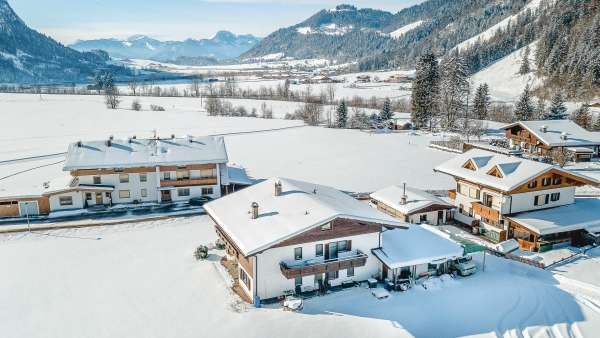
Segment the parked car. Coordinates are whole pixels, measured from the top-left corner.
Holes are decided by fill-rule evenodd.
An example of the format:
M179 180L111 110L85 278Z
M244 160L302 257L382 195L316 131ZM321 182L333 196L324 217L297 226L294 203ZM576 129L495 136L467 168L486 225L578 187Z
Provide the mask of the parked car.
M195 206L201 206L213 200L211 197L207 196L203 196L199 197L196 197L192 198L189 200L189 204Z
M450 266L451 270L457 271L460 276L468 276L474 274L476 270L475 264L472 261L472 256L467 255L459 258L455 260L451 261Z

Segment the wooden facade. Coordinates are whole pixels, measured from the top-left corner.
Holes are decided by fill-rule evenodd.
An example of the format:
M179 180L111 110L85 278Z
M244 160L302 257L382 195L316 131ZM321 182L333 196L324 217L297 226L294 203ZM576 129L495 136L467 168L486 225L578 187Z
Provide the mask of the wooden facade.
M367 255L357 251L357 255L346 258L341 258L299 266L288 266L284 263L279 264L282 273L286 279L292 279L298 277L310 276L312 275L338 271L354 267L361 267L366 265L367 259Z
M215 185L218 183L216 178L204 178L202 179L192 179L170 180L161 180L160 183L161 187L171 187L194 186Z
M71 175L75 177L82 176L96 176L103 175L120 174L151 173L156 172L156 167L137 167L133 168L126 168L118 169L120 168L100 169L83 169L71 171ZM159 172L167 172L181 170L203 170L216 169L217 165L215 164L190 164L192 165L180 166L159 166Z

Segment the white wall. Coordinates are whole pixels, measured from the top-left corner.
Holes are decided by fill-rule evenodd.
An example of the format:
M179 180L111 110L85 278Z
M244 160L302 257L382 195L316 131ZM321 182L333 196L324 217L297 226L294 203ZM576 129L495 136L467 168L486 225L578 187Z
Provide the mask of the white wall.
M416 224L421 224L420 219L421 215L427 215L427 224L436 225L438 224L438 211L430 211L432 212L420 213L412 215L409 216L409 223ZM447 215L447 211L448 210L442 210L443 214L442 216ZM440 220L440 224L443 224L444 218L443 220L443 216Z
M564 187L566 188L551 189L539 191L516 194L512 196L512 208L511 213L543 209L575 203L575 187ZM534 199L536 195L542 195L555 193L560 191L560 199L554 202L549 199L549 203L544 205L536 206L534 204ZM509 201L508 205L510 205Z
M50 211L53 212L57 211L66 210L82 209L84 206L84 195L80 192L66 192L64 193L50 196L49 199ZM69 205L61 206L60 203L60 197L65 197L69 195L72 199L73 204Z
M378 273L379 260L371 254L371 249L379 247L379 233L373 233L362 235L338 238L333 240L329 240L302 244L278 248L270 249L260 254L256 255L256 265L257 274L256 279L258 296L262 299L267 299L280 296L286 291L295 289L295 279L286 279L281 272L279 263L282 261L294 261L294 248L302 247L303 259L315 258L315 251L316 244L325 244L337 241L352 240L352 250L359 250L368 255L366 266L354 268L354 277L346 277L346 270L339 271L339 278L333 282L338 283L349 280L360 281L365 280ZM303 278L303 285L309 285L314 286L314 276L307 276Z

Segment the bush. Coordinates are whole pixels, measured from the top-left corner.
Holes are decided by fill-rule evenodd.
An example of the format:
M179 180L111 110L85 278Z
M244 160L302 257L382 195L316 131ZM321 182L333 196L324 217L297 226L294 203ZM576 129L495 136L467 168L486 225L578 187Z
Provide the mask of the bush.
M200 245L195 251L194 255L197 260L204 260L208 258L208 247L203 245Z
M223 240L219 239L217 239L215 243L215 247L219 250L224 250L225 248L225 244Z
M142 106L139 100L134 100L131 107L132 109L132 110L136 111L140 111L142 108Z
M157 105L151 105L150 108L152 111L165 111L165 108L161 106Z

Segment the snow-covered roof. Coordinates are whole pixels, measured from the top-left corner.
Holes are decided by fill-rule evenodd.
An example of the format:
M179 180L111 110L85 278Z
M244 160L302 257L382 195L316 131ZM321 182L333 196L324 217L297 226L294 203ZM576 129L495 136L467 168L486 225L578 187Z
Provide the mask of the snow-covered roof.
M401 229L390 230L382 232L382 247L373 251L374 255L384 263L388 267L393 269L444 260L457 258L463 256L464 250L461 245L450 239L448 235L428 225L410 225L409 230Z
M503 129L509 129L518 125L526 129L543 143L549 146L587 146L600 145L600 132L591 132L581 127L571 120L539 120L535 121L521 121L510 124L504 127ZM561 136L566 134L566 141ZM546 132L542 131L543 127L546 127Z
M544 235L584 229L592 230L600 227L600 199L596 198L576 198L574 204L529 212L520 213L515 216L509 216L508 218L540 235Z
M248 256L265 249L277 243L337 218L344 218L393 226L404 226L405 224L361 202L342 192L330 187L286 178L272 178L209 203L204 206L205 210L231 239L244 255ZM259 204L259 215L258 219L252 219L249 212L254 201ZM275 196L275 182L281 182L282 192L280 196Z
M70 145L63 170L68 171L80 169L115 168L148 167L160 165L181 165L211 163L226 163L228 160L225 143L222 137L195 137L164 139L146 139L112 140L110 146L108 140L98 141L82 142L81 145L74 143Z
M384 203L388 206L406 215L409 215L415 212L433 205L439 205L446 206L453 209L453 205L433 195L421 190L414 188L406 187L406 198L407 196L406 204L401 204L401 199L404 193L404 189L403 186L393 185L377 191L370 195L371 198Z
M551 170L556 170L591 185L599 185L600 181L590 177L556 166L523 158L505 155L479 149L473 149L465 153L459 155L443 163L433 170L444 173L472 182L507 192L511 191L526 183L532 179ZM497 168L500 172L502 177L498 177L490 174L493 168ZM474 170L465 168L465 164L470 161L474 164Z

